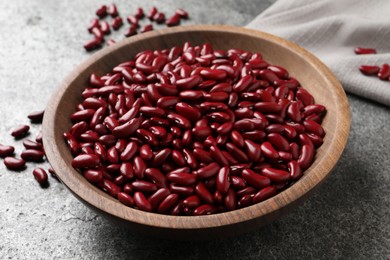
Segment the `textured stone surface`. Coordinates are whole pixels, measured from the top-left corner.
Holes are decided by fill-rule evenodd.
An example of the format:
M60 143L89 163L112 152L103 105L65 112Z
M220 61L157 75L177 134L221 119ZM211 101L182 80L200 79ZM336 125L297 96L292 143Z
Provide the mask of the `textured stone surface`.
M35 166L31 163L24 172L9 172L0 162L0 259L126 259L178 258L195 259L203 258L224 259L366 259L390 259L390 139L389 135L390 109L353 96L349 96L352 115L352 125L350 138L346 150L334 172L313 197L289 215L264 228L238 237L206 242L174 242L144 238L118 228L93 213L72 196L65 187L51 178L50 187L44 190L40 189L30 173ZM83 42L89 38L86 28L94 10L105 1L75 1L14 0L0 2L0 134L0 143L16 145L17 153L23 149L20 141L15 142L9 134L14 125L28 122L26 116L30 111L42 109L57 85L77 64L89 56L82 48ZM260 1L198 1L122 1L117 1L120 12L127 14L141 4L147 10L153 5L168 13L181 6L189 10L192 19L184 24L202 23L244 25L269 5L274 0ZM33 125L30 137L34 138L39 130L39 125ZM112 38L121 39L121 34L115 34Z

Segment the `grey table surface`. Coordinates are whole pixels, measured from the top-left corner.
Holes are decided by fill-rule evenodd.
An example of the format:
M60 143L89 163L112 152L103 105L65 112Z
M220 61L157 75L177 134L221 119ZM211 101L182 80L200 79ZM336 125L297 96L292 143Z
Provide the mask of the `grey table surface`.
M233 238L199 242L181 242L146 238L118 228L92 212L77 200L63 185L50 178L50 188L42 190L37 184L31 174L34 164L30 164L24 172L10 172L0 162L0 259L150 259L155 258L270 259L390 259L390 136L389 132L390 112L389 108L352 95L348 95L352 117L351 133L346 149L334 172L312 198L289 215L259 230ZM0 4L0 143L15 145L18 153L22 150L21 141L16 141L8 134L15 125L28 122L26 116L29 112L43 108L58 84L75 66L91 55L82 50L82 45L89 37L86 28L97 7L111 2L91 1L2 0ZM138 5L147 10L153 5L170 14L178 7L183 7L190 11L191 19L183 24L227 24L243 26L271 4L274 0L224 1L164 1L116 0L120 11L124 15L133 12ZM31 138L39 132L40 125L32 125ZM114 39L121 39L124 28L113 36Z

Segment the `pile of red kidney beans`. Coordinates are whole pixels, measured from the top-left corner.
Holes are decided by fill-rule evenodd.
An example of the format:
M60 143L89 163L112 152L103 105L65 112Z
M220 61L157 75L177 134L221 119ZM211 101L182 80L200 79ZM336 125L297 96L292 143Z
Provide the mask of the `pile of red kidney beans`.
M124 25L123 19L119 13L116 4L111 4L110 6L102 5L96 12L96 16L99 18L93 18L87 30L95 37L84 44L84 48L88 51L90 51L101 47L104 41L105 35L109 35L111 32L111 28L116 31L117 30ZM144 11L142 7L138 7L134 13L126 17L126 19L129 24L124 34L125 37L133 36L139 32L142 33L153 30L153 26L152 22L159 24L164 24L169 27L179 25L181 20L189 18L188 12L181 8L177 9L173 15L167 18L164 12L160 12L156 7L152 7L146 15L150 22L141 28L139 22L141 20L145 17ZM115 44L113 38L106 41L108 46ZM104 20L107 17L112 17L111 22Z
M386 81L390 81L390 68L389 64L386 63L381 66L373 65L361 65L359 68L362 74L369 76L374 75L372 76L376 76L380 79ZM372 48L368 48L358 47L354 49L355 53L355 54L360 55L375 54L377 53L376 49Z
M313 162L316 148L322 145L325 134L321 124L327 108L314 102L312 95L282 67L270 64L260 54L236 49L214 50L210 44L194 46L187 42L183 45L161 50L147 50L139 53L131 60L119 64L105 75L91 74L88 84L82 94L83 100L71 117L73 125L64 136L74 157L72 164L86 179L126 205L145 211L176 215L203 215L229 211L248 206L270 198L294 183Z

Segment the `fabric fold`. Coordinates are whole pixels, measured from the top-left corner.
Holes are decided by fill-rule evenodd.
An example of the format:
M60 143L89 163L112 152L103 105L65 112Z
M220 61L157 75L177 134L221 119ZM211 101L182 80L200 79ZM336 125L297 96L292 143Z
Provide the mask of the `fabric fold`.
M385 63L390 63L390 21L389 17L390 9L390 1L386 0L367 1L363 0L285 0L279 0L258 16L245 27L264 31L285 38L309 50L323 61L333 72L340 81L346 91L381 103L390 106L390 81L383 81L374 76L364 76L359 70L360 65L374 65L381 66ZM357 55L353 52L355 47L368 47L377 49L378 54Z

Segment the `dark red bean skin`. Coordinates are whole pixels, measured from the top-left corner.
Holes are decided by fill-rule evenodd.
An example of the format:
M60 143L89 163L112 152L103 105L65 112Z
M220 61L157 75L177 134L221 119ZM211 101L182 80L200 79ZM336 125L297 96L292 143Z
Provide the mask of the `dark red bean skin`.
M150 212L152 211L152 207L150 203L146 198L142 192L138 192L138 191L134 193L134 197L133 197L135 205L139 208L138 209L145 211Z
M93 183L97 183L102 181L103 179L103 175L102 171L98 170L87 170L83 172L83 175L89 182Z
M43 160L44 152L38 150L30 149L26 149L28 150L24 150L21 154L21 158L26 161L28 161L39 162Z
M128 207L133 207L134 205L134 201L132 197L128 194L124 192L119 192L117 195L119 201L125 205L130 206Z
M285 182L289 180L290 179L290 175L289 173L285 171L272 168L268 167L266 167L261 170L261 174L267 177L273 181L276 182L280 183L281 182Z
M93 154L83 154L76 156L72 161L72 167L75 168L94 168L98 166L100 162L100 160L98 156Z
M229 180L230 176L230 168L227 166L223 166L219 171L216 180L217 189L220 193L225 194L229 190L230 184Z
M200 178L209 178L217 174L220 169L220 167L217 163L213 162L206 166L198 169L197 172L197 176Z
M376 49L372 48L366 48L360 47L356 47L354 50L355 54L361 55L362 54L375 54L377 53Z
M365 75L377 75L380 70L380 67L375 65L374 66L370 65L361 65L359 68L360 71Z
M144 173L146 177L153 181L159 188L166 188L168 185L167 179L165 175L161 173L161 171L155 168L147 168Z
M180 23L180 19L181 15L176 13L174 15L166 20L165 24L170 27L173 26L179 25Z
M209 215L217 212L217 208L214 207L214 206L206 204L200 206L193 211L193 215L196 216L205 215Z
M25 167L25 161L22 159L20 159L12 157L5 157L3 162L6 167L10 170L16 171L23 170Z
M21 125L17 127L11 132L11 134L12 136L18 139L23 137L26 136L30 128L28 125Z
M205 184L201 182L195 187L195 191L198 197L205 202L209 204L213 204L214 203L213 196L209 191L205 185L203 185Z
M162 201L157 210L158 213L164 213L168 211L171 208L178 202L179 198L180 197L176 194L170 194Z
M174 12L180 16L180 17L184 19L188 19L189 17L189 16L188 12L181 8L178 9Z
M48 182L48 176L45 170L41 168L35 168L33 171L33 175L37 182L41 185L46 185Z
M196 195L192 195L188 197L184 200L183 201L183 206L190 208L195 208L200 206L201 202L200 198Z
M265 200L276 195L277 191L275 187L274 186L270 186L262 189L253 196L253 203L255 204Z
M302 152L301 150L300 156L297 162L302 170L306 170L312 164L314 157L315 149L314 151L314 146L305 144L302 147Z
M146 193L154 192L158 189L157 185L153 184L153 183L141 180L138 180L133 182L132 183L131 185L133 189L134 190L140 191Z
M5 157L12 155L14 153L15 149L13 146L9 146L0 144L0 157L4 158Z
M41 123L43 119L44 114L44 110L40 110L42 111L36 111L29 114L28 117L29 118L31 122L36 123Z
M383 64L379 71L377 75L378 75L378 77L382 80L388 80L388 79L390 76L390 68L389 64Z
M248 169L244 169L242 172L242 176L245 181L246 181L252 186L260 189L269 186L271 183L270 179L267 177L254 172L254 171Z
M142 179L144 177L144 173L147 167L146 163L143 160L140 156L138 156L133 159L133 167L134 173L137 178Z
M170 190L167 188L160 188L148 198L148 200L153 210L154 209L167 197L167 196L171 194Z
M279 157L277 150L275 150L275 149L270 142L265 142L260 145L260 146L262 153L265 157L272 159L278 159Z
M102 18L106 16L107 14L107 7L106 5L102 5L97 11L96 9L96 15L100 18Z

